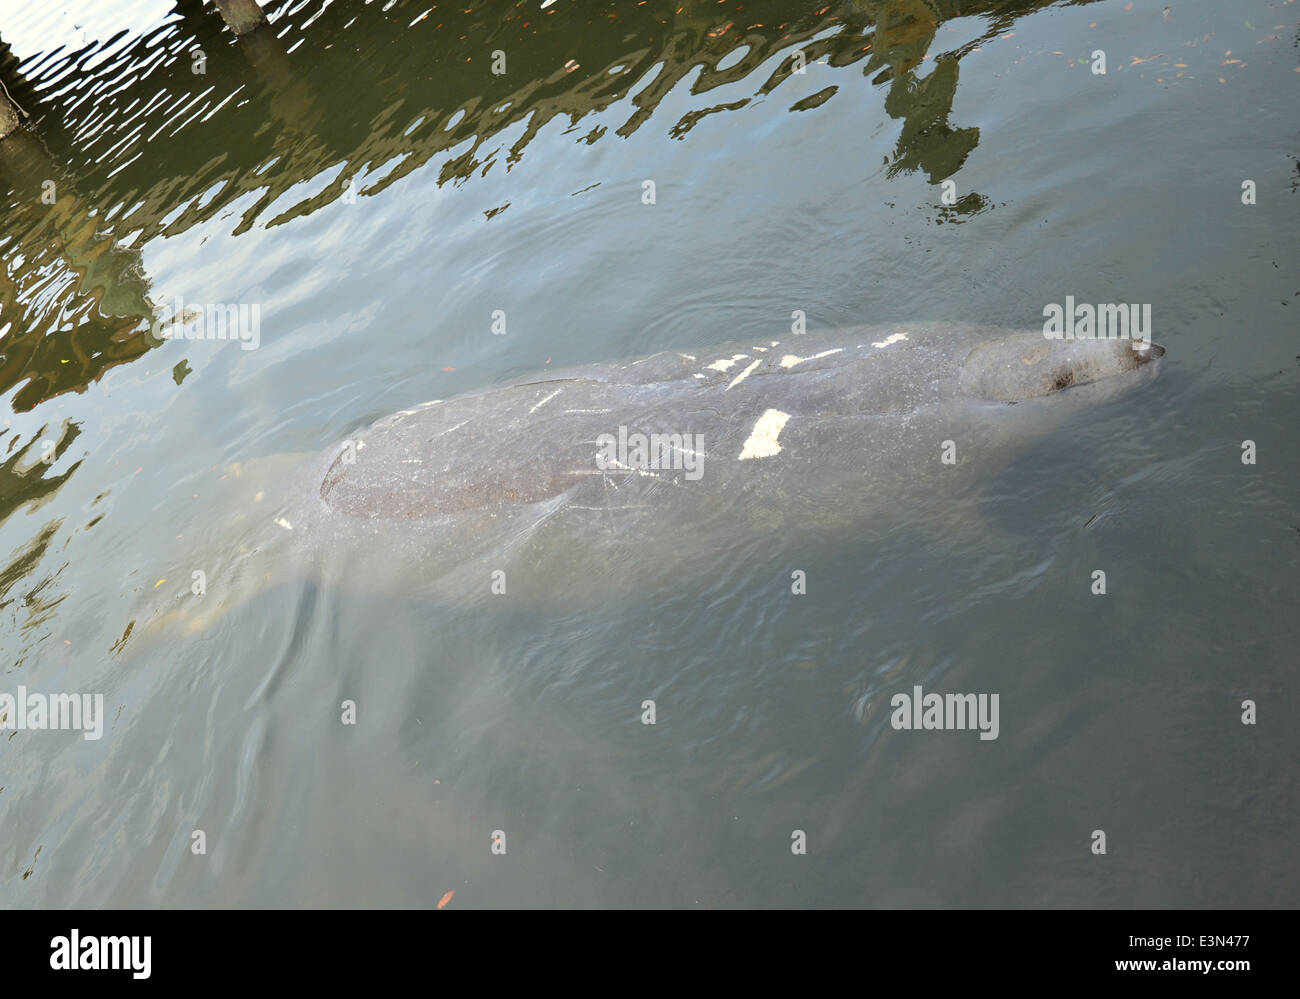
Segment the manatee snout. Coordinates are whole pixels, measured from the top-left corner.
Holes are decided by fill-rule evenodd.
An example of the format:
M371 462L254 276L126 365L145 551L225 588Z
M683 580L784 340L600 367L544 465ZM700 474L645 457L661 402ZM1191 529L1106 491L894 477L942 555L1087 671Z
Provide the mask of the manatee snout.
M1047 339L1040 333L1025 333L979 346L969 353L962 365L961 382L963 391L976 398L992 401L1012 402L1048 395L1071 387L1120 378L1161 358L1166 351L1161 345L1125 339L1063 340Z

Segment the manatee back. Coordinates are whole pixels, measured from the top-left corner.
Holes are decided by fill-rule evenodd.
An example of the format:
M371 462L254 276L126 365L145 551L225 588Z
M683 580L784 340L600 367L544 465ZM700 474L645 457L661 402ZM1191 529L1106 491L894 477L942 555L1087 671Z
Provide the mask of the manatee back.
M574 484L576 468L590 467L591 448L581 442L598 432L594 410L604 408L601 382L579 379L563 379L507 387L399 412L354 435L352 446L342 446L320 479L319 497L331 511L354 517L418 518L454 514L468 509L534 503L554 496ZM581 396L583 406L567 406L561 398L567 393Z
M1038 332L1013 334L985 327L931 323L859 328L656 355L624 364L593 364L541 380L499 387L401 411L355 434L352 446L335 449L314 470L313 500L323 512L351 518L400 520L450 518L473 511L490 513L554 501L607 504L613 492L625 500L681 483L680 476L641 469L600 469L596 460L601 438L620 433L703 439L709 471L692 492L718 494L801 468L806 476L827 478L829 465L866 447L875 457L871 474L875 479L910 460L904 452L916 441L928 441L923 414L936 415L948 401L1015 402L1101 379L1145 363L1128 341L1048 341ZM780 447L766 449L779 461L746 462L741 457L764 419L780 424Z

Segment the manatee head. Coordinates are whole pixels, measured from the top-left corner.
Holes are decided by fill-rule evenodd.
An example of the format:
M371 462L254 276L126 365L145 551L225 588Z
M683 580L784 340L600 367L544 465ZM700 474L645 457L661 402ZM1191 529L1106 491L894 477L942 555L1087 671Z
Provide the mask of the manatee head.
M1166 352L1161 345L1128 339L1049 339L1037 332L1014 335L979 346L969 353L962 364L960 383L964 394L987 401L1012 402L1045 396L1078 386L1095 385L1087 394L1093 396L1108 395L1136 383L1138 371L1150 374L1158 367L1154 363Z

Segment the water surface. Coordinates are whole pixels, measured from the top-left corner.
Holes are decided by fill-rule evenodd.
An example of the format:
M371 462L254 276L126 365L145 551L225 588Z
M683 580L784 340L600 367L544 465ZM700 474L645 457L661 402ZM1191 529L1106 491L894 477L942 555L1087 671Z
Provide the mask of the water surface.
M104 738L38 730L0 734L0 903L31 906L433 906L450 890L456 906L1285 906L1296 898L1295 670L1297 274L1296 17L1288 4L963 2L528 3L268 3L271 30L236 40L210 8L190 0L88 0L62 8L0 3L0 71L30 130L0 143L0 386L6 405L0 478L0 689L103 693ZM957 510L919 494L907 516L812 540L793 554L759 530L707 570L565 606L346 587L347 579L271 579L249 600L223 590L230 570L265 534L246 482L284 483L280 456L318 451L393 410L565 366L790 334L796 310L811 329L926 319L1031 327L1068 294L1081 301L1149 303L1166 357L1156 383L1013 455ZM915 687L1000 695L1000 736L893 730L888 699ZM176 301L258 305L260 344L151 339L148 319ZM629 545L616 556L628 579L668 556ZM189 589L195 569L209 574L202 616ZM358 725L340 724L342 701L357 701ZM1107 596L1090 593L1093 570L1107 572ZM807 595L789 593L794 568L808 576Z

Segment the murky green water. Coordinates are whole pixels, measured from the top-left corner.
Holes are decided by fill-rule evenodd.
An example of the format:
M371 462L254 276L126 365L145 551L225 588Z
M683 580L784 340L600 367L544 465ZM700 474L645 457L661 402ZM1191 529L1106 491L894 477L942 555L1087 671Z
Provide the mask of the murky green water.
M0 902L7 906L433 906L451 890L453 906L1277 906L1295 901L1296 760L1297 376L1297 25L1292 3L785 2L705 3L270 3L271 31L238 41L197 1L89 0L62 8L0 3L0 72L30 129L0 142L0 383L6 405L0 477L0 691L103 693L104 733L0 730ZM346 564L317 579L274 577L252 592L230 583L260 550L292 455L321 450L391 411L563 366L791 334L791 313L804 311L809 329L924 319L1030 327L1068 294L1083 302L1148 302L1165 356L1159 381L1006 458L960 506L918 493L893 517L788 547L762 529L735 540L709 568L669 576L675 553L627 539L612 551L606 600L433 599L419 587L351 586ZM1000 735L893 729L890 697L913 690L999 694ZM153 339L148 319L177 301L257 306L257 342ZM807 573L807 594L791 594L791 569Z

